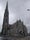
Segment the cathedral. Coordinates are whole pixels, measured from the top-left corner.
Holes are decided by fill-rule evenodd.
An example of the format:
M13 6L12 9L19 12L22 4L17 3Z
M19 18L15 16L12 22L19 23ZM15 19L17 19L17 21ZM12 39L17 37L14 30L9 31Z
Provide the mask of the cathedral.
M8 6L8 2L7 2L5 11L3 21L2 30L1 34L3 35L7 35L10 36L8 35L17 36L23 36L27 35L27 28L26 27L21 20L16 21L14 24L10 25L9 22L9 15ZM25 29L26 29L26 30L25 31Z

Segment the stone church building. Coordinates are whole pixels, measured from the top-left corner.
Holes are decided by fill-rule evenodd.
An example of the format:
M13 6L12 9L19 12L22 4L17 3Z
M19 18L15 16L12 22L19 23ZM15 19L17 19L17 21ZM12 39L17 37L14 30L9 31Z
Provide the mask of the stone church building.
M21 20L16 21L14 24L10 25L9 22L9 15L8 6L8 2L7 2L5 11L3 21L2 30L1 34L2 32L2 35L6 35L10 36L8 35L15 36L23 36L27 35L27 28L26 27Z

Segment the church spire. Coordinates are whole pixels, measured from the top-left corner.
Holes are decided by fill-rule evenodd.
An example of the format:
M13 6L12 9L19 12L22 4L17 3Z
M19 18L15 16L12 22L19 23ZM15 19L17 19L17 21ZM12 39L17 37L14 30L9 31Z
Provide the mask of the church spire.
M8 2L7 0L6 9L7 11L8 9Z
M8 13L8 2L7 0L5 12L7 11Z
M9 17L8 6L8 0L6 6L4 17L4 18L8 24L9 21Z
M9 22L9 17L8 6L8 2L7 2L5 11L4 15L3 24L2 30L2 34L7 34L7 30Z

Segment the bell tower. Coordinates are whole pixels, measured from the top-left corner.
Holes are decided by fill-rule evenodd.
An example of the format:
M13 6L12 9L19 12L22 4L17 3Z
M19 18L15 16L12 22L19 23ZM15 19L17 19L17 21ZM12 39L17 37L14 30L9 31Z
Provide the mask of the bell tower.
M7 30L9 23L9 17L8 6L8 2L7 2L5 11L4 16L3 23L2 30L2 34L5 35L7 34Z

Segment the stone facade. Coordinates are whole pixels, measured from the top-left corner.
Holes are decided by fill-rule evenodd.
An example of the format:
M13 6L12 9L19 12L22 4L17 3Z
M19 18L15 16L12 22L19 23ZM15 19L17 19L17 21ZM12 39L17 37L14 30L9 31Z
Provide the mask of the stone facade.
M22 23L20 19L19 21L18 21L11 25L9 25L9 32L8 32L10 36L10 33L13 37L13 35L16 36L27 36L27 29L25 25L24 26L23 21ZM25 29L26 29L26 30L25 31Z

